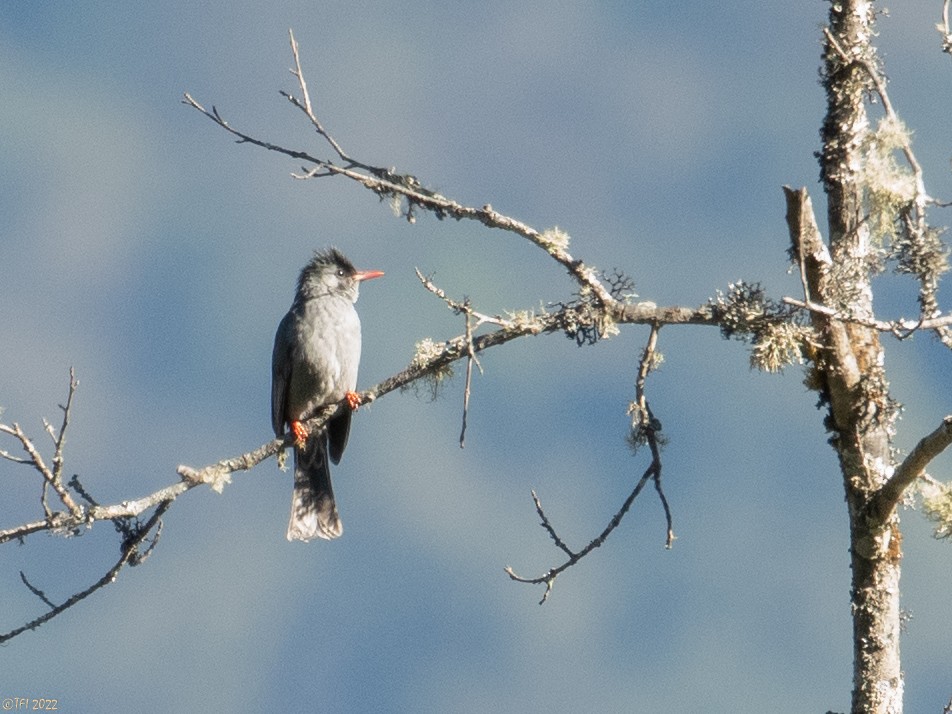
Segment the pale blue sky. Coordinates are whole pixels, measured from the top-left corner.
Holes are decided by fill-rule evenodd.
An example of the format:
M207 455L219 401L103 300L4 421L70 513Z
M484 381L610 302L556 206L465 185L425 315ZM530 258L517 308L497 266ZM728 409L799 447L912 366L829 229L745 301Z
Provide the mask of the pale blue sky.
M424 216L412 227L354 184L292 181L295 162L233 141L179 99L185 90L254 135L324 154L326 149L277 90L294 89L286 30L294 28L318 113L346 150L363 160L404 170L464 204L491 205L541 229L557 224L572 235L572 253L602 268L625 270L642 299L696 306L734 280L762 281L775 298L798 290L787 268L782 184L807 185L822 211L815 158L824 99L817 78L824 3L432 3L274 2L188 3L4 3L0 9L0 401L4 415L41 437L41 417L57 418L71 364L80 380L66 464L102 502L143 495L174 480L176 464L201 465L251 449L269 438L269 360L274 329L290 302L297 271L315 248L335 243L360 267L387 271L361 292L364 343L360 384L367 387L406 366L417 339L454 337L462 326L413 276L415 266L488 314L571 298L572 284L551 260L510 234ZM664 475L679 540L665 552L663 513L647 490L606 545L558 580L549 603L539 608L540 591L508 581L502 567L538 574L559 561L528 498L535 487L565 539L579 547L603 528L646 465L625 447L626 409L646 328L627 328L616 338L584 349L557 335L520 341L484 355L474 386L465 451L457 447L463 382L456 378L437 402L397 393L358 413L335 483L346 534L334 543L290 544L284 539L291 480L271 462L238 477L222 496L196 489L173 506L153 559L57 620L0 648L0 696L58 697L63 711L489 711L798 712L848 709L851 669L846 516L835 458L798 368L776 377L749 372L746 351L707 328L663 329L664 367L649 382L654 409L669 433ZM932 195L952 198L952 65L934 28L942 3L918 0L895 6L879 27L893 102L911 127ZM939 711L952 693L949 546L933 541L919 514L907 512L904 590L911 619L903 645L908 711ZM60 600L98 577L119 554L111 526L98 524L79 540L40 537L3 549L0 571L4 631L40 612L17 571ZM948 411L949 355L922 337L887 349L894 396L907 406L896 443L907 449ZM38 516L39 484L30 472L1 464L0 528ZM889 279L882 284L884 318L915 314L914 292Z

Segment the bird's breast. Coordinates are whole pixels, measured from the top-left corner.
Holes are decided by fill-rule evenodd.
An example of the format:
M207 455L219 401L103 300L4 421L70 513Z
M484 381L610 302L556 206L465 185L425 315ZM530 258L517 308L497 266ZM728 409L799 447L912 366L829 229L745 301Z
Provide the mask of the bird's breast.
M316 305L308 308L298 326L298 333L293 352L288 399L289 412L292 418L300 418L321 406L337 402L344 398L347 392L355 390L361 349L360 322L352 303L342 303L335 301L335 305Z

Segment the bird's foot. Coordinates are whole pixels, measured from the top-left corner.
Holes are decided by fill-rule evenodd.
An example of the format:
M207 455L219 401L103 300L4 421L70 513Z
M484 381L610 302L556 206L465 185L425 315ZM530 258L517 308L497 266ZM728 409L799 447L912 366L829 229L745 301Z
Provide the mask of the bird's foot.
M306 443L309 433L307 429L301 421L292 421L291 426L291 430L295 437L295 445L302 448Z
M350 408L355 411L358 409L362 402L360 395L356 392L352 391L348 391L345 395L345 398Z

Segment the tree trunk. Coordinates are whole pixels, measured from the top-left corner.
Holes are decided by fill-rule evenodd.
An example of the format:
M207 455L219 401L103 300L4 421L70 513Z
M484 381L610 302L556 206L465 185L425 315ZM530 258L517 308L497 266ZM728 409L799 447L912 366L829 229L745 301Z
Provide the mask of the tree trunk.
M899 653L901 536L896 508L891 505L884 514L872 501L893 471L891 442L897 410L889 395L884 369L884 355L876 329L815 314L814 323L822 342L815 361L818 383L829 407L827 426L839 458L849 512L852 579L851 597L854 651L854 682L851 712L899 714L902 710L903 685ZM859 319L873 318L871 279L878 269L876 251L871 242L862 174L864 141L870 129L864 102L871 85L870 72L876 68L872 3L864 0L832 0L824 54L824 85L827 96L827 111L822 130L821 174L828 200L829 254L815 230L813 242L802 233L798 249L811 299L836 309L840 314Z

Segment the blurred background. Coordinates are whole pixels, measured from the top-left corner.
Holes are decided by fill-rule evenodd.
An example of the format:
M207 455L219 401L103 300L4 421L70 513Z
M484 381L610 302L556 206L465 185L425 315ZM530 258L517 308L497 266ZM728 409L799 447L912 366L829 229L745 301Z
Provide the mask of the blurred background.
M364 161L413 173L439 192L472 206L486 203L541 230L556 224L572 236L572 255L633 277L640 299L695 307L735 280L761 281L773 297L798 294L798 279L788 273L782 185L807 186L823 214L816 159L824 98L817 80L825 3L363 3L345 2L117 3L92 0L79 4L2 3L0 16L0 407L47 448L41 418L58 423L72 365L79 379L65 464L103 504L144 495L175 481L178 463L199 466L248 451L269 439L270 355L274 330L290 303L298 271L315 248L336 244L360 267L386 270L386 278L366 285L358 305L364 326L363 389L404 368L421 338L443 340L462 332L462 322L417 283L414 266L486 314L572 298L573 285L551 259L510 234L423 215L411 226L361 187L339 180L295 181L296 162L234 140L180 100L185 90L249 134L323 156L330 151L277 90L294 90L287 28L294 28L317 114L347 151ZM548 604L537 606L543 589L510 582L502 568L536 576L562 560L535 515L529 493L534 487L563 538L579 549L603 528L647 465L625 445L628 403L647 328L626 326L619 336L582 349L560 335L521 340L485 354L473 384L466 449L459 449L463 369L436 401L412 392L393 394L360 411L334 481L346 533L338 542L287 543L290 478L271 461L236 477L222 495L196 488L173 505L152 559L52 622L0 648L0 697L57 698L61 711L514 711L819 712L849 708L851 660L846 512L836 460L799 368L772 376L749 371L746 348L705 327L666 328L660 335L665 364L649 381L651 402L669 437L663 472L678 539L667 552L662 508L649 488L605 545L558 579ZM940 52L940 1L908 0L881 20L879 42L896 108L912 129L931 195L952 199L952 60ZM906 511L903 591L908 620L903 647L907 711L939 712L952 695L950 551L915 511ZM44 606L20 583L19 570L57 602L98 579L118 557L118 537L101 522L77 540L35 536L0 553L3 632L39 615ZM907 450L949 411L949 354L924 335L885 344L894 397L906 405L896 444ZM34 471L0 462L0 528L38 518L40 483ZM916 315L915 286L884 276L876 300L883 318ZM931 473L949 477L948 456Z

